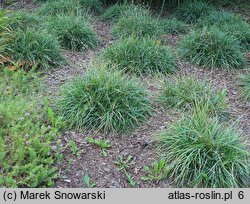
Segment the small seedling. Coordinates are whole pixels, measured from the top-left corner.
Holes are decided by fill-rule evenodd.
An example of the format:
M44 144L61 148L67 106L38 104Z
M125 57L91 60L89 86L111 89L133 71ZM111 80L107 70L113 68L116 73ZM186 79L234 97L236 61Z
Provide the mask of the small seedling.
M74 155L78 157L80 156L78 149L78 148L73 140L71 140L70 139L69 144Z
M125 169L124 172L128 180L129 184L133 187L137 186L136 185L136 183L131 176Z
M130 166L134 164L133 158L130 154L127 158L123 158L122 156L119 156L118 160L113 162L117 167L117 168L119 171L123 171L127 178L129 183L132 187L135 187L136 183L132 178L130 174L129 174L127 170L131 167Z
M50 106L49 108L48 106L47 111L50 121L52 128L59 129L63 128L65 124L65 123L62 119L62 117L56 117L54 112L52 108Z
M90 177L87 175L85 175L84 178L84 183L87 188L92 188L96 187L96 182L93 182L93 184L90 180Z
M108 155L107 150L107 148L109 148L112 146L110 145L108 140L97 140L96 138L96 140L90 137L88 137L87 140L88 142L93 144L101 148L102 155L105 157L109 156Z
M118 160L113 162L116 166L117 166L118 170L127 170L133 163L134 165L133 159L132 161L133 157L130 155L126 158L128 159L126 159L121 156L119 156Z
M55 157L58 162L62 162L61 161L63 157L63 154L61 152L61 140L59 140L61 139L57 140L56 145L56 150Z
M160 162L155 161L152 167L146 166L144 166L144 168L147 173L148 174L140 179L143 181L158 181L163 179L166 178L169 171L169 167L167 166L166 165L165 160L161 160Z
M68 162L65 169L64 174L67 174L70 170L72 163L73 165L74 159L72 158L71 157L68 161Z

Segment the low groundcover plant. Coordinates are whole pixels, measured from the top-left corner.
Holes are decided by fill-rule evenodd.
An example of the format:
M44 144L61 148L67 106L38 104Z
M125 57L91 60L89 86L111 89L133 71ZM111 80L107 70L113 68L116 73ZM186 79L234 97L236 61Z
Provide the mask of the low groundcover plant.
M142 86L133 78L129 78L121 72L113 70L109 72L104 68L92 68L82 77L74 80L65 85L62 90L61 97L57 104L58 113L62 115L63 119L67 121L71 127L102 130L106 132L125 132L130 131L146 120L151 110L149 100L146 92Z
M159 155L171 165L170 175L178 187L203 187L212 188L245 187L249 185L249 153L247 149L246 143L242 141L241 135L232 127L227 126L218 122L217 118L212 118L207 116L206 112L201 109L189 116L184 116L179 121L175 122L159 135Z
M61 65L65 62L64 58L61 53L61 48L57 39L53 36L49 34L44 30L38 30L28 29L22 30L18 29L13 33L13 37L9 40L5 49L6 56L11 57L11 60L16 63L25 68L29 67L29 68L34 66L38 68L42 68L46 69L57 66Z
M197 107L206 107L208 114L213 115L223 115L226 113L228 106L227 93L227 89L219 90L215 90L210 84L206 82L202 82L198 80L193 76L192 77L188 77L176 78L175 82L165 81L163 88L159 97L159 100L164 107L182 109L188 111L192 110Z
M241 69L239 68L244 68L246 64L246 60L242 51L241 50L238 40L234 36L230 36L226 33L221 31L215 27L213 28L209 28L199 29L184 37L180 42L178 46L178 51L181 56L195 64L206 67L216 67L228 69L236 68Z
M98 41L96 33L94 31L86 20L86 19L80 17L68 16L58 16L50 19L48 23L46 23L47 25L47 30L57 37L59 41L63 48L75 51L80 51L88 48L92 48L96 46Z
M177 68L174 55L169 47L162 45L160 41L155 40L146 38L140 39L135 37L126 38L122 39L116 43L104 50L102 57L108 64L114 65L118 68L126 71L127 72L132 72L138 74L150 74L159 72L162 73L173 73Z

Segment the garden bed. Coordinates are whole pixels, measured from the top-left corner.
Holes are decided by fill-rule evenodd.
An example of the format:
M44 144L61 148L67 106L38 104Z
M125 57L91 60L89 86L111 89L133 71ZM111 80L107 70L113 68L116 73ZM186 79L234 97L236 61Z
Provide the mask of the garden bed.
M160 179L162 180L143 181L141 178L147 174L144 168L145 165L150 166L156 161L160 161L161 157L158 152L157 145L158 141L157 137L159 133L167 129L175 122L181 118L183 113L177 109L165 109L159 101L155 101L160 93L164 84L164 80L174 81L177 77L186 77L193 76L200 81L206 81L216 90L226 89L228 98L228 107L227 112L231 116L226 125L233 125L245 140L250 141L250 103L246 99L242 97L242 90L239 84L239 76L245 74L249 74L249 64L246 65L246 68L240 69L206 68L189 62L177 55L176 60L176 65L178 68L174 74L161 75L139 75L138 78L146 88L152 101L153 114L146 122L138 127L133 131L129 133L104 133L100 131L64 127L57 135L56 139L51 144L51 153L58 153L54 160L53 166L56 167L57 176L53 180L54 182L53 187L91 187L91 184L96 183L92 187L122 188L129 187L176 187L175 183L172 178ZM76 77L84 76L89 66L95 64L101 55L104 49L115 44L117 39L112 34L112 30L116 23L102 20L96 14L90 18L90 24L96 33L99 39L98 45L94 48L81 51L72 51L62 48L62 54L68 63L48 70L42 71L42 76L44 76L44 97L48 97L50 106L53 106L55 102L60 95L60 89L65 84ZM169 49L176 55L178 43L184 38L185 34L168 34L164 34L163 46L169 46ZM110 148L107 148L107 156L102 155L101 148L87 141L89 136L95 139L109 140ZM32 11L40 7L32 1L22 1L13 7L16 10L25 10ZM128 166L125 173L115 162L122 158L125 162L131 155L131 159L127 162ZM247 50L244 54L249 63L249 53ZM86 180L87 175L90 179L90 185ZM70 143L72 140L74 144Z

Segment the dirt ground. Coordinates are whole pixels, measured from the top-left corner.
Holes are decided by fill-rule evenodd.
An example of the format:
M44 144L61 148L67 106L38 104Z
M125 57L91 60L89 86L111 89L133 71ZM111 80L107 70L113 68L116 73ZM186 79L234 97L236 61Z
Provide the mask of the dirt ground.
M166 180L158 183L150 182L141 182L140 177L145 175L144 165L151 165L157 158L157 153L154 146L156 141L155 136L160 131L168 127L170 123L178 119L180 114L171 110L167 111L163 111L159 105L153 104L155 112L148 122L129 135L106 135L96 132L80 130L65 131L60 137L63 156L61 164L57 165L59 174L56 180L56 187L84 187L83 176L88 175L93 182L96 182L96 187L131 187L122 171L117 170L113 162L117 160L119 156L127 157L131 154L134 164L130 167L129 172L137 183L136 187L171 187L171 181ZM234 122L245 139L250 140L250 104L243 100L240 95L240 90L237 84L237 78L240 73L246 73L248 70L238 70L206 69L195 66L178 58L178 65L179 69L175 76L167 76L171 79L177 75L182 76L194 75L199 79L208 81L217 89L227 88L228 92L230 108L229 112L234 116L233 124ZM99 46L94 50L88 50L84 52L77 52L63 51L65 57L68 61L67 65L46 72L46 79L45 81L48 95L54 97L58 94L60 88L63 84L76 76L83 75L88 66L100 53L102 49L112 44L114 40L110 33L112 26L110 23L100 21L94 17L92 24L98 35L100 40ZM108 150L108 157L103 157L99 149L86 141L87 136L104 139L109 139L111 146ZM162 78L145 78L141 78L154 98L157 94L161 86ZM74 156L69 146L67 145L69 140L74 140L80 151L80 157ZM170 47L174 48L181 37L170 35L166 37L166 42ZM32 10L37 6L27 0L26 2L15 6L15 8Z

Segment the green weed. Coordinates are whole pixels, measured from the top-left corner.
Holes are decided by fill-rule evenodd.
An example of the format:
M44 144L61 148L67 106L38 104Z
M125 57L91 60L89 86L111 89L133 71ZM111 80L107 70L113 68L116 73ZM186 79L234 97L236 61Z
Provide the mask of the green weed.
M75 143L73 140L69 140L69 146L70 146L73 153L76 157L79 157L80 156L77 145Z
M59 163L62 161L63 157L63 155L61 151L62 147L61 146L61 141L59 138L56 142L56 146L55 157L56 161Z
M72 159L71 157L68 161L68 162L65 169L63 173L66 174L70 171L71 168L74 161L73 157Z
M126 171L124 171L124 173L126 176L129 183L132 187L135 187L136 186L136 182L135 182L130 174Z
M105 157L106 157L108 156L107 149L111 147L111 146L108 140L92 139L94 138L88 137L87 140L88 142L93 144L101 148L102 155Z
M159 161L161 162L154 162L153 167L145 166L144 165L144 169L147 173L147 175L142 177L141 178L142 181L157 181L157 182L161 180L166 178L167 177L169 172L169 168L166 164L164 160Z
M53 128L60 129L64 127L65 125L65 123L62 119L62 117L57 117L54 112L52 108L50 107L48 107L47 110L51 125Z
M92 182L90 181L90 177L87 175L85 175L83 180L84 180L85 187L89 188L93 188L96 187L96 182Z
M130 154L127 158L125 158L121 156L118 157L118 160L113 162L117 167L117 168L119 171L123 171L123 172L127 178L128 181L131 186L134 187L136 186L136 183L128 172L128 171L132 164L133 166L134 164L133 158Z
M112 162L117 166L118 170L126 170L130 168L130 166L134 164L133 159L134 158L130 155L126 158L124 158L121 156L118 157L117 161Z

